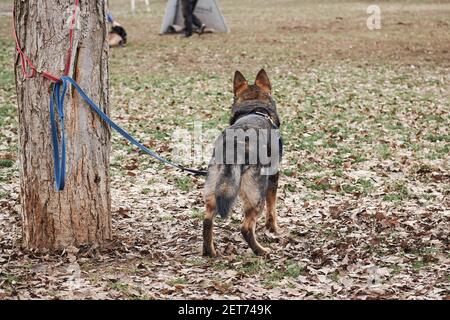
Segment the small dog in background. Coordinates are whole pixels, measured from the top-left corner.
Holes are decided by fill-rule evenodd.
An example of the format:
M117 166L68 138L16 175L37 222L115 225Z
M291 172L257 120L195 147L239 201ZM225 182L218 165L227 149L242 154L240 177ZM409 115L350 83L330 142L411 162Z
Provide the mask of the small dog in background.
M108 35L108 43L110 47L112 47L125 46L127 42L127 33L123 27L118 22L114 21L112 21L112 25Z
M213 239L213 218L217 213L223 218L227 218L238 195L244 204L244 220L241 228L242 236L256 255L267 255L270 251L258 243L255 234L257 220L266 205L266 228L272 232L277 232L276 197L279 176L278 171L278 165L281 160L282 142L279 133L280 120L277 112L276 105L271 95L272 88L266 72L262 69L258 74L254 84L250 85L240 72L236 71L234 78L234 101L230 126L220 135L215 144L214 153L209 165L207 179L205 185L205 207L206 211L203 226L203 255L212 257L216 256ZM270 163L263 153L270 154ZM275 168L273 168L273 159L275 159Z

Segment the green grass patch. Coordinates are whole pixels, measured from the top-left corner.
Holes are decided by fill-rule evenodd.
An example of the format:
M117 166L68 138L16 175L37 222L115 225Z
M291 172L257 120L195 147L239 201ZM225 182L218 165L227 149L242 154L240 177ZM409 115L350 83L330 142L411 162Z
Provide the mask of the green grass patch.
M13 166L14 165L14 161L9 159L0 159L0 168L9 168Z
M391 189L388 191L391 191L382 198L386 201L401 201L409 198L410 193L405 183L401 182L395 182L389 189Z
M332 184L329 181L329 179L320 176L316 176L311 179L305 178L304 177L303 181L307 188L317 191L324 191L328 190L332 188Z
M204 216L204 210L201 210L197 208L193 208L191 212L191 218L198 220L203 220Z
M446 142L450 142L450 135L429 133L424 136L424 138L425 140L433 142L438 142L442 141Z
M176 177L175 180L175 184L177 187L179 189L184 192L188 192L191 188L192 186L192 182L190 177L188 176L184 176L182 177Z
M294 193L296 190L296 186L291 184L288 184L284 185L284 190L289 192Z
M21 283L21 278L18 276L12 274L0 272L0 281L9 286L13 286L17 285Z
M187 285L189 283L187 279L183 277L175 277L177 278L173 278L166 281L167 284L172 286L179 285Z
M380 144L382 145L378 145L376 149L377 150L377 154L383 159L388 159L392 154L391 150L388 144Z
M304 269L294 262L287 262L285 269L283 270L278 269L274 270L267 275L263 281L263 284L267 287L273 288L273 287L277 286L278 282L286 278L292 278L294 279L298 277L303 274L304 274Z

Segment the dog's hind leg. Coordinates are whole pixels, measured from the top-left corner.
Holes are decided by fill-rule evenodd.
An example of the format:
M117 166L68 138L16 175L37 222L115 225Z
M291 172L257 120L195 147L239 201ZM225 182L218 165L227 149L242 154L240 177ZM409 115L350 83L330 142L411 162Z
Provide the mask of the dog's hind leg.
M205 218L203 222L203 256L215 257L217 255L214 247L213 238L213 220L216 208L215 194L213 194L206 197L205 212Z
M265 225L267 229L271 232L276 233L278 229L276 210L276 197L277 189L278 185L279 173L276 174L269 177L267 193L266 198L266 220Z
M241 231L244 238L256 255L266 255L270 252L269 249L265 248L258 243L255 233L257 220L264 208L265 202L265 197L267 190L267 182L266 177L262 176L254 169L249 169L244 175L242 179L240 193L244 206L245 217L242 226Z
M245 216L244 221L242 225L241 231L243 236L245 240L256 255L261 255L263 256L269 254L269 249L264 247L259 244L256 238L255 232L256 228L256 223L261 211L261 206L260 208L256 208L252 206L245 207Z

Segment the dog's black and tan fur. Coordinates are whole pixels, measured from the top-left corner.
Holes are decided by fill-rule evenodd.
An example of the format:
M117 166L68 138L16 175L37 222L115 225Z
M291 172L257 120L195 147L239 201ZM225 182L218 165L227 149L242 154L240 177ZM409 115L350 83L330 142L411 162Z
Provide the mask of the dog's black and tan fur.
M245 215L241 230L243 237L256 255L265 255L269 253L268 249L261 246L256 239L255 233L257 220L266 205L266 228L272 232L277 232L278 227L275 207L279 173L271 175L261 175L262 164L258 160L257 164L216 164L213 156L208 169L208 174L205 186L205 204L206 212L203 227L203 255L212 257L216 255L213 239L213 218L218 213L223 219L228 216L237 197L239 195L243 203ZM236 71L234 78L234 101L229 129L255 130L268 132L280 126L280 122L277 112L275 103L271 96L271 84L265 71L261 69L256 78L255 84L250 86L240 71ZM245 152L247 153L256 147L246 141ZM226 140L224 131L221 136L219 144ZM281 161L281 149L279 155Z

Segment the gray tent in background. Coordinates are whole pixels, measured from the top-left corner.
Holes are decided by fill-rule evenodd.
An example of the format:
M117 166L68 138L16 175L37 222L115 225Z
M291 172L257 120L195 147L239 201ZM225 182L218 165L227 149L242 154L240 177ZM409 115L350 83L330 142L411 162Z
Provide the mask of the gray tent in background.
M194 13L207 27L210 31L217 32L229 32L229 29L220 10L216 0L199 0ZM184 21L182 13L181 2L180 0L169 0L166 7L165 14L161 27L160 34L164 34L176 32L181 32L184 27Z

